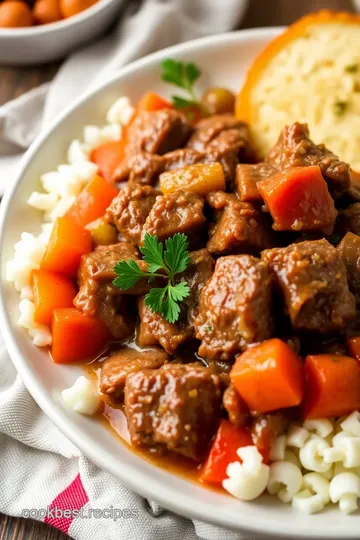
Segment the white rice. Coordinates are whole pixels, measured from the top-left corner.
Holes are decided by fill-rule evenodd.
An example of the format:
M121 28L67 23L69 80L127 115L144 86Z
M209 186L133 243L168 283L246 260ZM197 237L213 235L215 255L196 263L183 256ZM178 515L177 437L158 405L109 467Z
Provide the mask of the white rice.
M101 144L120 139L123 125L127 124L135 111L128 97L120 97L110 108L107 114L107 120L108 124L102 127L94 126L85 126L83 132L83 141L76 139L70 143L67 153L68 164L59 165L56 171L46 172L39 178L44 191L34 191L26 202L35 209L43 213L43 224L41 228L41 232L37 237L24 231L21 235L21 239L14 245L14 257L7 265L7 280L12 283L20 295L19 309L20 313L18 324L26 329L36 346L43 347L51 344L51 333L49 327L34 322L34 313L33 294L31 282L32 271L39 268L47 246L53 225L57 218L63 216L73 203L85 185L94 178L98 171L98 166L90 161L90 154L93 148Z

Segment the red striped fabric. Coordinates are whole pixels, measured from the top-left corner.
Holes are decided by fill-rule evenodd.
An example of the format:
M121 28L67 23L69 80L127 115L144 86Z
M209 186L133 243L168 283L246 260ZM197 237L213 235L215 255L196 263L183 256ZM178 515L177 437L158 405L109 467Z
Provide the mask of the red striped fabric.
M71 510L69 511L79 510L89 501L88 497L83 485L79 473L67 488L66 488L54 499L49 507L49 515L45 517L44 522L53 526L59 529L65 533L67 533L75 516L67 517L60 515L65 510ZM55 513L58 508L58 514Z

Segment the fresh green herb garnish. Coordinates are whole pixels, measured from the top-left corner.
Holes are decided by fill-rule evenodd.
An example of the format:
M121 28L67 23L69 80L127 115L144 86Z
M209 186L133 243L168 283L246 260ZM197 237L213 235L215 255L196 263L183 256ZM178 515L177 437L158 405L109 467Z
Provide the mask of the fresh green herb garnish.
M348 102L339 100L339 101L334 102L333 107L334 113L338 116L343 116L348 106Z
M357 72L359 68L359 64L355 63L351 64L350 64L346 66L345 67L345 71L348 73L355 73Z
M135 285L139 280L144 278L148 279L149 283L156 277L167 280L166 286L159 288L152 288L145 297L145 305L149 307L154 312L160 313L168 322L173 323L178 320L180 312L180 302L190 295L190 287L184 282L175 283L175 276L184 272L187 268L189 263L188 242L186 235L177 233L172 238L168 238L165 242L165 251L163 243L159 242L157 237L146 233L144 240L144 245L139 249L143 255L143 259L148 265L148 271L142 271L137 262L132 260L118 262L114 267L114 271L119 276L114 279L113 284L121 289L128 289Z
M194 90L194 85L201 75L200 69L193 63L185 63L168 58L161 63L161 70L162 68L161 76L162 80L183 89L186 93L186 97L178 96L176 95L172 96L172 101L175 108L184 109L191 106L195 106L204 111L204 106L198 99Z

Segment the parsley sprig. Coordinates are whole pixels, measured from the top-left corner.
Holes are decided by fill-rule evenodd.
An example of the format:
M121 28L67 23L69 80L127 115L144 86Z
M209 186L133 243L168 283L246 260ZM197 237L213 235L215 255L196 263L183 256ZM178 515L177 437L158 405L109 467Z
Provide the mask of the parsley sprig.
M144 245L139 249L143 255L143 260L148 264L148 270L144 271L140 268L137 262L133 260L124 261L120 261L115 265L114 270L118 277L114 279L113 284L121 289L125 290L131 288L141 279L146 278L150 283L157 277L167 281L166 286L159 288L152 288L145 297L145 305L149 307L154 312L160 313L168 322L173 323L178 320L180 312L180 304L190 293L190 287L184 282L175 283L176 276L186 270L189 264L188 241L186 235L177 233L172 238L168 238L165 242L165 251L163 243L159 242L157 237L146 233L144 239Z
M201 74L200 69L193 63L185 63L168 58L161 63L161 70L162 68L161 76L162 80L180 88L186 92L186 97L175 95L172 96L172 101L175 108L182 109L192 106L197 106L200 110L204 110L204 106L198 99L194 90L195 83L199 78Z

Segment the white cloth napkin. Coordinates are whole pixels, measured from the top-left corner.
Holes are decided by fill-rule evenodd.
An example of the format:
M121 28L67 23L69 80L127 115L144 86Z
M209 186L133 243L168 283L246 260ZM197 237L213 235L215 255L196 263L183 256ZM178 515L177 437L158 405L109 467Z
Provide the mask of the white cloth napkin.
M132 61L162 48L191 39L230 30L237 26L247 6L248 0L145 0L141 1L131 1L113 32L101 41L74 54L66 61L50 84L44 84L15 100L9 102L0 108L0 195L9 183L9 178L14 177L21 156L38 134L42 126L55 116L75 98L79 97L83 92L112 76L118 69Z
M176 539L191 540L202 537L211 540L231 540L245 537L236 533L177 516L132 492L117 479L96 467L68 441L42 412L30 396L13 366L0 338L0 511L15 516L33 517L53 525L79 540L97 539L162 540ZM0 108L0 178L3 183L9 183L22 153L33 140L46 122L83 91L108 76L121 66L141 56L174 43L211 33L229 30L237 25L246 3L242 0L144 0L135 14L128 9L112 34L102 41L75 54L66 61L53 82L42 86ZM105 509L121 509L124 515L116 520L109 516L87 518L91 510L99 513ZM71 510L71 516L56 515L55 508ZM74 511L81 511L84 519L74 518Z
M200 538L211 540L244 540L246 536L197 521L192 521L162 509L159 505L134 493L113 476L99 469L70 442L62 434L40 409L29 394L12 364L0 337L0 512L15 516L31 517L53 525L77 540L173 540L194 540ZM117 520L109 513L111 509L117 512ZM65 515L60 513L61 508L72 514ZM82 513L78 517L73 517L76 510Z

